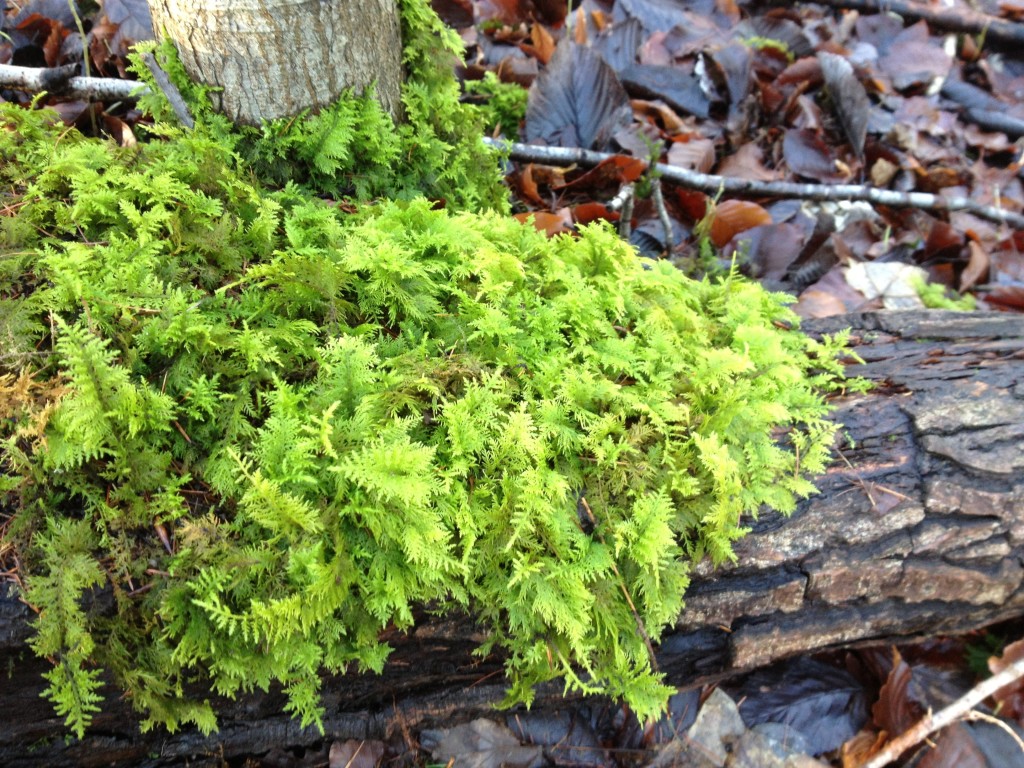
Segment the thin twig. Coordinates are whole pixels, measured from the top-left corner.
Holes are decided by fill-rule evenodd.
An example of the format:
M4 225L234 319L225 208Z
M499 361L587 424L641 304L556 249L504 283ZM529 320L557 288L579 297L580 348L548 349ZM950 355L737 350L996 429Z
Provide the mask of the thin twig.
M634 183L624 183L616 196L606 204L607 209L614 212L620 211L619 228L619 235L624 240L629 240L631 233L631 223L634 205Z
M978 217L1024 230L1024 215L992 206L985 205L965 197L947 197L921 192L901 192L862 185L843 184L831 185L774 181L767 182L707 174L659 163L654 166L660 178L685 187L715 194L722 192L747 196L828 201L863 201L882 206L944 211L966 211ZM556 166L577 165L590 168L616 156L609 153L573 148L537 146L484 138L485 143L508 154L511 160L543 163Z
M146 53L141 57L154 77L156 83L167 99L179 122L186 128L190 130L194 128L195 122L180 91L171 81L164 70L160 67L152 53Z
M986 41L1015 45L1024 44L1024 25L982 13L960 5L955 10L922 3L903 0L817 0L820 4L843 10L853 10L877 13L894 13L910 20L923 20L936 29L982 35Z
M663 197L660 179L657 177L651 178L651 196L664 232L664 254L667 255L672 252L674 244L674 233L671 221Z
M965 716L965 720L985 722L1004 731L1007 735L1015 741L1019 749L1024 753L1024 741L1010 725L1006 721L991 715L975 710L973 710Z
M981 682L956 701L935 714L929 713L908 730L888 743L884 748L869 760L862 764L860 768L882 768L895 760L906 751L924 741L927 737L957 720L966 717L979 704L1000 689L1014 682L1024 676L1024 657L1017 660L997 674Z

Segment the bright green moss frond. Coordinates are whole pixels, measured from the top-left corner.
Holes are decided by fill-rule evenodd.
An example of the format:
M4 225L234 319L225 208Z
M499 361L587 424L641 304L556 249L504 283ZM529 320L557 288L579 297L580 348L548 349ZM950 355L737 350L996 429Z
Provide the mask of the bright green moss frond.
M12 340L0 376L32 373L37 400L22 400L1 424L3 487L32 602L41 609L35 649L57 660L47 694L78 734L96 709L99 668L110 670L151 724L215 726L209 702L185 698L184 683L197 677L225 696L278 683L289 695L289 709L306 724L320 719L319 676L323 671L381 670L389 649L379 639L385 626L410 627L416 605L470 610L507 656L512 697L529 701L533 684L559 677L570 687L625 698L642 717L660 712L669 692L651 667L650 646L679 614L690 568L702 556L726 561L747 520L766 504L787 512L812 489L807 477L825 468L832 433L823 394L839 385L841 339L816 342L785 328L797 321L782 299L736 276L696 283L666 264L641 260L607 226L552 240L500 213L445 211L408 192L347 215L294 184L263 186L238 162L240 144L227 146L209 130L123 150L55 126L50 115L2 105L0 163L20 224L0 230L0 333ZM459 119L437 109L417 164L481 162L480 146L455 140ZM420 73L441 71L436 46L414 36L436 25L420 0L407 0L408 60ZM343 135L354 123L339 111L309 173L334 173L356 156ZM79 598L100 584L117 596L113 618L84 612ZM427 120L425 95L410 88L405 102L411 118ZM400 180L373 170L374 194ZM463 200L468 207L488 207L480 186ZM427 186L432 194L457 179L439 173Z

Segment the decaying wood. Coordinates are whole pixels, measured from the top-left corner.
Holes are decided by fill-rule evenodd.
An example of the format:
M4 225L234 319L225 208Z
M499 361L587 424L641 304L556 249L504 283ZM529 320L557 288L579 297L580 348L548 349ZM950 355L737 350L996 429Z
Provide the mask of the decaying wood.
M836 418L844 424L833 468L817 480L822 493L802 504L790 519L766 513L737 547L738 563L719 570L699 567L689 591L686 611L659 649L659 664L674 685L693 686L805 652L909 640L942 633L960 633L1024 613L1024 317L998 314L886 313L848 316L805 324L811 333L853 326L856 350L866 362L849 370L877 382L872 393L838 398ZM140 765L203 764L234 756L350 738L413 739L422 727L444 727L488 713L503 694L500 658L475 659L471 654L479 640L469 619L424 620L413 633L388 638L396 649L382 676L352 675L325 681L326 737L292 723L284 713L279 692L219 704L221 733L206 738L194 732L139 734L129 705L114 691L84 742L65 742L63 726L39 695L45 665L24 648L29 611L9 596L0 598L0 703L0 764L11 767L37 765L101 765L118 759ZM534 707L558 707L561 688L542 690Z

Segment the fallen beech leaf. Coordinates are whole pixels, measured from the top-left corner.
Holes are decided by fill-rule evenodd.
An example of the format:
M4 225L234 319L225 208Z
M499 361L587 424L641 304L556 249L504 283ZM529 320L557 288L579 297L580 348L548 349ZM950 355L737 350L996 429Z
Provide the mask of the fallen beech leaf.
M476 22L481 23L498 21L505 25L516 26L528 20L528 3L523 0L478 0L476 4Z
M433 9L447 25L455 29L461 29L473 26L474 3L470 0L432 0L431 5Z
M870 172L871 181L874 186L882 188L888 186L900 168L885 158L878 158L871 167Z
M1013 146L1005 133L997 132L985 132L974 123L969 123L963 133L965 141L971 146L982 148L990 152L1001 152L1006 151Z
M791 172L823 183L837 181L840 177L836 170L835 159L830 149L815 131L806 130L786 130L783 142L783 156Z
M792 20L776 16L763 15L750 18L750 24L758 36L776 41L783 44L790 55L798 59L805 57L813 57L814 48L801 26Z
M537 58L511 55L501 59L496 69L496 74L502 83L515 83L524 87L529 87L537 78L540 70Z
M507 718L506 724L520 742L545 748L545 756L556 765L580 768L602 768L609 765L600 741L587 719L575 713L562 711L553 713L537 712L518 713Z
M902 734L912 726L924 713L924 709L919 701L908 693L913 675L912 669L903 659L898 650L893 648L893 665L884 684L879 691L878 698L872 708L873 721L877 727L895 736Z
M858 79L851 65L844 57L825 52L819 52L818 58L833 107L838 117L843 130L857 157L863 159L870 105L866 91Z
M658 122L665 133L670 135L679 133L689 130L690 126L673 110L665 104L659 101L651 101L640 99L633 99L631 103L634 114L645 117L649 120Z
M546 27L536 22L532 27L531 34L531 38L537 59L543 64L548 64L556 48L556 41ZM561 5L564 11L565 6L563 2Z
M523 198L532 203L538 205L543 205L543 201L539 193L537 184L533 177L534 164L527 164L522 170L518 177L518 189L519 193Z
M775 81L776 85L804 84L808 88L814 88L824 80L820 61L811 55L796 61L780 73Z
M715 161L715 145L711 139L697 138L688 141L674 142L668 150L666 161L668 165L697 171L703 173L707 173L713 168Z
M122 57L127 53L127 49L136 42L152 39L153 33L150 11L146 0L103 0L102 7L104 16L112 23L118 26L118 31L110 43L115 54Z
M555 189L560 189L567 185L566 176L574 169L570 168L564 168L539 164L531 164L531 178L537 187L546 186Z
M881 749L888 737L885 731L878 732L866 729L859 732L842 746L841 753L842 764L843 768L858 768L876 754Z
M751 71L752 57L751 49L738 41L734 41L706 55L705 61L714 64L719 70L728 95L730 116L734 115L740 108L750 91L752 75Z
M843 314L848 311L845 303L830 292L814 288L810 288L801 293L801 294L793 309L800 317L805 319L829 317Z
M937 42L929 39L927 25L922 21L905 30L898 35L888 53L879 59L879 68L890 77L894 88L898 91L903 91L913 88L927 86L946 77L952 65L952 59ZM919 40L919 29L923 29L925 38Z
M668 50L666 43L669 32L663 31L654 31L646 40L642 42L637 52L637 63L642 65L659 66L671 66L675 57Z
M1001 285L1024 285L1024 260L1021 256L1021 248L1024 244L1024 233L1015 233L1013 239L1002 248L990 254L991 264L990 282Z
M736 152L724 158L719 165L718 174L728 177L761 181L777 181L781 174L777 171L767 168L763 162L763 153L760 147L753 142L749 142L739 147Z
M969 257L968 266L961 272L959 291L964 292L979 284L989 271L990 259L987 251L981 244L971 239L968 243Z
M957 722L942 730L932 744L922 748L923 756L914 764L919 768L1002 768L1013 763L1003 763L995 764L987 760L984 752L976 739L975 729L963 723ZM1018 758L1020 754L1020 748L1016 746Z
M990 305L995 305L997 308L1024 312L1024 287L1016 286L1000 286L985 295L985 301Z
M964 244L964 236L949 224L940 220L934 220L924 244L924 256L928 260L958 256Z
M482 718L450 729L433 731L425 730L420 735L421 745L428 750L434 759L442 764L450 762L477 768L525 768L541 763L543 749L539 746L522 746L518 738L507 727Z
M789 273L793 263L803 251L809 236L808 230L796 223L786 221L778 224L770 223L756 226L733 238L727 252L732 248L739 249L742 261L746 266L751 276L771 280L780 280Z
M609 210L605 204L598 202L587 202L572 207L571 211L574 221L579 225L585 225L597 220L613 221L614 222L620 220L620 212Z
M928 273L919 267L897 262L882 262L875 261L854 263L847 269L846 276L847 282L862 293L868 299L881 298L885 307L890 310L923 309L924 307L915 286L916 281L927 281Z
M739 688L727 690L741 703L739 709L745 724L751 728L760 723L780 723L788 725L805 737L813 755L837 749L861 729L867 718L867 702L865 689L846 671L809 658L799 658L770 669L753 672Z
M574 42L580 46L587 46L589 41L588 38L586 17L582 5L576 9L576 18L573 26Z
M565 189L601 189L611 186L618 187L625 183L630 183L639 179L647 169L647 162L639 158L622 155L613 155L604 160L596 166L572 181L561 186Z
M532 0L532 4L546 24L553 26L558 26L563 23L568 13L569 5L565 0Z
M623 22L615 24L605 30L597 37L592 46L617 73L636 62L638 50L643 40L643 27L638 19L632 18Z
M710 229L710 239L717 248L722 248L738 234L759 226L767 225L772 223L771 214L765 209L756 203L748 201L730 199L718 204L715 209Z
M632 95L650 99L660 99L677 112L701 118L707 118L710 114L710 103L697 78L686 74L677 67L638 64L627 67L620 72L622 82Z
M58 114L66 125L74 125L82 116L88 110L92 109L91 103L83 100L77 100L75 101L62 101L50 107Z
M557 48L548 66L530 88L528 105L522 134L528 143L541 143L551 146L576 147L591 149L604 149L616 131L632 122L632 111L627 94L615 73L596 52L564 40Z
M344 742L336 741L332 743L329 754L329 768L375 768L383 759L386 749L385 743L381 741L349 739Z
M618 0L615 4L617 12L622 11L627 17L638 18L649 32L653 32L657 30L670 30L676 27L689 30L695 22L705 27L714 27L710 14L699 14L690 12L685 8L695 3L683 3L676 0Z
M1000 689L993 694L992 698L999 706L999 713L1004 716L1021 722L1024 718L1024 680L1019 679L1011 684ZM1019 640L1006 646L999 657L991 657L988 661L988 668L994 676L1024 656L1024 640Z
M560 209L555 213L544 211L521 213L513 215L522 223L532 223L537 230L543 232L549 237L572 231L573 223L570 209L566 207Z
M707 213L709 202L709 197L705 193L695 190L691 190L677 187L671 190L672 195L683 216L691 221L700 221Z
M126 147L135 146L137 142L136 138L130 126L118 117L104 113L102 117L106 130L117 143L120 147Z

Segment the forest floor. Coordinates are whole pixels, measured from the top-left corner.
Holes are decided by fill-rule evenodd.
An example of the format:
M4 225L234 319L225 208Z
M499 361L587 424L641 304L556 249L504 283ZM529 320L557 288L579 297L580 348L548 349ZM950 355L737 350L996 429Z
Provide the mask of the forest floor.
M434 0L433 6L466 43L466 58L455 67L470 99L486 107L495 141L510 148L508 184L516 215L555 235L598 220L613 221L644 257L669 259L693 275L737 265L745 274L797 297L795 310L804 317L926 306L1024 311L1024 191L1021 178L1024 108L1024 3L1005 1L760 3L737 0L586 0L573 9L555 0ZM666 721L643 729L614 707L474 724L418 737L424 761L461 766L538 765L861 765L924 714L958 700L980 679L1024 654L1023 628L1015 623L961 638L939 638L910 648L877 647L792 661L713 688L680 692ZM7 4L0 41L0 63L31 67L87 66L92 75L125 79L128 46L151 33L145 0L107 0L88 13L63 0L34 0ZM904 755L904 764L931 768L1024 765L1024 688L1019 685L990 702L986 722L960 720ZM142 115L129 104L50 97L46 101L67 124L129 144ZM248 764L372 767L394 757L393 744L337 742L316 753L254 756ZM3 90L3 98L29 104L32 94Z

